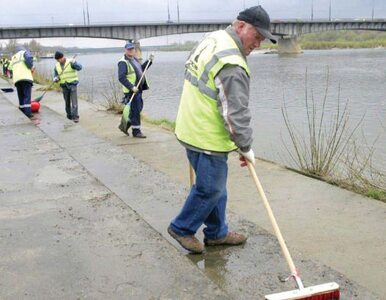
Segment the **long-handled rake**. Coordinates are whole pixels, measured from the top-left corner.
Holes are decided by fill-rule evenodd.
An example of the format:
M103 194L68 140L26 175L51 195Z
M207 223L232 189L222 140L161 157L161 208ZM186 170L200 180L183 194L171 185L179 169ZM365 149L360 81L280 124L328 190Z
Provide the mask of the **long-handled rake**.
M340 299L340 294L339 285L334 282L318 285L307 287L304 286L290 254L280 230L261 184L257 176L253 165L247 161L248 168L253 178L259 193L262 199L275 233L291 272L291 276L296 282L298 289L274 294L266 295L264 299L271 300L291 300L295 299L312 300L336 300Z

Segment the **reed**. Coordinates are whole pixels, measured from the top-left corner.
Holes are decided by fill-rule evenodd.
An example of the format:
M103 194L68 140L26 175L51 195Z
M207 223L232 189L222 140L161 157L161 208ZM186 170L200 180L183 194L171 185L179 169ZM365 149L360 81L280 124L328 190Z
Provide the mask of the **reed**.
M327 67L326 76L326 87L321 99L316 100L313 91L309 89L307 70L305 76L305 91L304 112L306 119L306 130L300 130L289 117L289 112L285 100L282 109L282 114L289 138L289 144L282 141L292 163L298 170L340 186L386 202L386 175L374 166L373 158L376 140L369 146L364 147L363 142L359 148L357 137L364 116L355 124L350 121L349 106L348 100L343 103L340 98L340 85L338 92L335 109L332 113L327 112L327 108L329 85L329 70Z

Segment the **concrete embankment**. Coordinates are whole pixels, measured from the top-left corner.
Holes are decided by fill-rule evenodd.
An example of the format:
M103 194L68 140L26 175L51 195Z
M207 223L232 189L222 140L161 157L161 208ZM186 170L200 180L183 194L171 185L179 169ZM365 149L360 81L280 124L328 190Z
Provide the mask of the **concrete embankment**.
M6 100L0 91L0 144L1 148L0 181L0 299L203 299L225 299L229 297L206 277L188 260L137 214L79 163L65 148L32 123L11 104ZM82 137L69 134L67 141L71 141L73 151L85 154L93 144L82 144ZM52 128L60 127L65 132L71 132L72 124L63 120L58 123L58 116L53 116ZM46 116L56 113L46 111ZM142 196L140 191L135 198Z
M257 168L284 233L307 285L321 283L334 280L341 284L344 299L380 299L374 293L382 295L383 284L378 284L384 277L384 236L381 235L385 210L383 204L299 175L272 164L259 162ZM155 127L147 126L145 130L149 137L146 141L140 141L121 135L116 128L118 116L95 109L93 105L81 101L81 122L77 126L53 111L63 112L63 101L60 94L50 93L46 97L40 116L41 120L39 128L48 140L65 153L89 176L110 193L117 202L109 206L104 198L100 199L98 210L105 220L110 216L108 207L119 205L123 211L132 209L139 220L139 227L157 231L174 244L167 235L166 228L172 216L176 214L182 203L187 192L187 165L183 151L171 134ZM288 275L288 271L275 238L268 231L270 226L246 170L237 167L237 160L232 155L229 187L230 195L229 227L242 230L251 236L245 247L233 248L213 248L203 255L182 257L175 249L159 249L159 245L148 242L137 242L148 251L158 253L161 262L165 253L170 251L170 257L176 257L175 263L183 267L177 268L171 263L167 272L182 276L180 272L188 265L187 273L200 275L207 286L216 285L220 287L219 298L226 294L235 299L260 299L264 294L293 288L293 283L280 283L276 277ZM73 199L67 196L65 203L69 201L72 211L79 208L85 214L93 214L93 208L88 198ZM103 226L84 225L76 220L66 226L69 235L71 225L75 231L90 229L88 235L103 236ZM82 187L88 192L93 190L93 185L74 182L64 176L67 193ZM103 261L109 256L107 250L115 245L108 239L100 238L89 248L106 250ZM103 280L99 276L109 271L106 267L85 283L97 288ZM137 244L134 237L125 240L119 253L128 253ZM352 268L363 263L363 268L359 270L366 278L359 280L356 273L349 270L340 270L341 265ZM128 226L116 233L118 237L125 238L124 233L134 220L125 217L118 219ZM12 270L11 247L2 256L9 260L6 270ZM38 235L35 240L55 239L55 232L48 232L43 236ZM42 201L56 205L56 201L50 201L50 193L43 190ZM76 251L72 251L73 259L81 263L84 257ZM160 274L164 270L156 264L154 278L164 278ZM29 242L25 241L19 252L27 255ZM116 261L123 259L137 261L137 257L122 255ZM376 274L367 274L366 263L371 265ZM152 239L159 236L144 232L145 238ZM19 268L15 273L19 276L29 276ZM350 226L356 235L356 239L350 240ZM51 151L46 142L40 142L44 150ZM53 180L51 174L49 169L44 178ZM38 180L32 171L29 177L31 181ZM21 141L8 151L10 156ZM188 258L196 264L198 269L188 263ZM372 260L366 261L370 255L379 255ZM340 257L345 257L343 264L337 264ZM163 238L157 242L169 246ZM37 258L32 256L30 262L36 264ZM97 257L91 256L87 262L91 263ZM138 262L137 269L140 274L142 265ZM374 224L369 221L370 217L376 218ZM362 213L352 219L352 213ZM165 280L165 290L171 289ZM68 242L71 246L75 242L69 238ZM43 223L39 229L43 232L45 227ZM6 178L8 173L2 173L2 178ZM188 282L194 284L194 280L187 278ZM5 199L7 195L2 192L1 197ZM377 279L370 281L367 275ZM48 269L52 262L43 266ZM109 282L117 283L113 277ZM60 279L61 269L56 276ZM20 224L26 221L20 217ZM338 202L333 208L332 201ZM15 94L10 99L15 102ZM324 257L330 258L326 264ZM152 289L152 281L147 288ZM179 258L185 260L181 265ZM35 205L39 207L37 197ZM65 256L63 262L70 258ZM146 300L148 294L143 294ZM32 143L33 137L27 144Z

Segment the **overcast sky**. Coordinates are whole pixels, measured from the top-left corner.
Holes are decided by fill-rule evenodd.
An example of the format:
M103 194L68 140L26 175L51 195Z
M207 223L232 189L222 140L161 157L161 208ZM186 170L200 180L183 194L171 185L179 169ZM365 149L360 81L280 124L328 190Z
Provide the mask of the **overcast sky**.
M260 4L268 11L272 20L279 19L309 19L311 14L311 7L313 1L314 13L314 18L328 18L330 0L262 0L258 1L246 0L154 0L58 0L0 0L0 27L31 25L70 24L84 24L84 11L87 17L87 4L91 24L137 22L162 22L168 20L168 3L171 21L177 21L177 2L179 5L180 21L201 20L233 20L242 8ZM332 18L371 18L373 5L374 5L374 18L386 18L386 0L331 0ZM68 46L77 45L83 47L91 42L84 39L47 39L41 41L46 44L60 44L64 43ZM108 44L115 46L121 45L123 41L98 41L94 39L91 43L96 46ZM142 41L142 44L164 43L166 38ZM169 37L167 42L173 42L177 38Z

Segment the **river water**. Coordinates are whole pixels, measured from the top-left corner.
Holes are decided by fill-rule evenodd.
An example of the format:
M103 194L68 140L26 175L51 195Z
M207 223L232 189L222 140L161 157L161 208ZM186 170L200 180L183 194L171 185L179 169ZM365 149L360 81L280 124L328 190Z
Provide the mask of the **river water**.
M313 96L316 105L320 107L326 93L326 77L328 72L329 78L325 118L329 121L336 112L339 98L342 108L348 100L349 123L352 128L363 118L355 137L362 149L375 143L374 163L381 171L386 171L386 49L339 50L309 50L300 55L286 56L271 54L253 53L247 58L252 71L251 78L250 108L252 112L254 135L254 149L257 156L288 165L292 164L284 146L290 144L281 109L286 105L289 117L300 132L308 129L305 107L305 80L307 71L308 100L311 101ZM144 93L145 105L144 111L150 118L166 118L174 121L177 111L183 82L184 64L189 52L155 52L155 62L147 74L152 88ZM103 94L110 89L110 81L117 78L117 62L122 55L118 53L105 53L102 54L78 55L77 60L83 65L83 69L79 74L80 78L79 93L85 97L92 98L94 102L104 102ZM37 65L39 71L53 74L54 60L41 60ZM143 53L145 58L148 53Z

